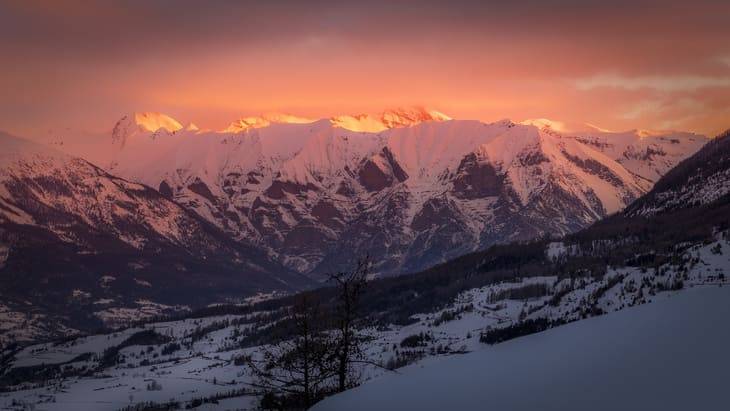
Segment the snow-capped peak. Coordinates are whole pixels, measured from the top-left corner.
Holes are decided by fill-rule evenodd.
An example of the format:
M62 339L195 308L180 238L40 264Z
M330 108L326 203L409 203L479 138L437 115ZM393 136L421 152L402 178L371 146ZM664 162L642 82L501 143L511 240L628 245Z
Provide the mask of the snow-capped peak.
M122 117L115 125L112 132L112 141L124 145L128 137L139 132L155 133L161 130L170 133L174 133L184 128L181 123L167 115L157 112L136 112Z
M397 127L407 127L430 121L443 121L452 120L450 117L438 111L416 106L403 108L389 109L377 114L337 115L328 119L334 126L357 132L378 132ZM244 117L232 122L222 133L237 133L251 129L264 128L276 123L304 124L313 122L317 120L287 114L274 113L257 116Z
M520 122L520 124L534 126L541 130L548 130L565 135L576 133L588 133L592 132L609 133L613 133L613 131L589 123L581 122L572 122L558 121L546 118L534 118L532 119L528 119Z
M382 121L386 127L390 128L415 125L427 121L446 121L452 118L438 111L427 109L423 107L411 107L409 108L404 108L392 109L384 111L381 116Z
M438 111L427 109L423 107L409 107L407 108L399 108L386 110L379 114L374 114L344 115L331 117L330 121L333 125L353 131L368 132L378 132L393 128L402 127L407 127L430 121L448 121L452 118Z
M223 132L236 133L255 128L262 128L270 126L273 123L283 123L304 124L316 121L312 119L287 114L277 113L272 113L259 116L246 117L241 118L231 123Z
M525 125L531 125L536 127L539 129L549 129L556 132L563 132L567 131L565 123L544 118L538 118L534 119L528 119L519 123Z
M176 132L184 127L176 120L164 114L157 112L139 112L134 114L134 119L136 124L145 130L150 132L154 132L160 129L163 129L169 132Z

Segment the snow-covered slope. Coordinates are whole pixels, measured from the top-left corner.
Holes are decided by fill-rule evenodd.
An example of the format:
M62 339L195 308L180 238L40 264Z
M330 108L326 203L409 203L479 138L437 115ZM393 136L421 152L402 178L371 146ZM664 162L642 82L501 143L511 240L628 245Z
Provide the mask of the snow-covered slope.
M100 136L108 145L63 143L61 148L101 164L110 172L153 187L232 235L239 241L260 248L290 268L316 276L343 266L351 256L369 253L379 262L378 271L384 274L414 271L498 242L529 239L545 234L556 236L582 228L601 217L620 210L652 187L653 183L671 167L703 146L705 137L684 133L611 132L593 131L580 134L561 134L544 123L516 124L506 120L488 124L476 121L452 120L438 112L419 109L389 111L378 116L340 117L310 122L295 117L271 116L238 122L235 132L167 131L144 132L138 125L121 145ZM371 133L351 130L378 130ZM381 125L372 129L371 121ZM352 126L350 120L362 122Z
M0 221L46 228L62 240L82 246L93 247L94 236L86 237L74 231L82 228L96 232L106 232L137 250L143 248L151 236L179 245L190 244L199 233L205 231L197 220L191 217L188 212L143 185L114 177L84 160L72 157L50 148L6 135L0 135ZM205 242L193 244L205 248Z
M114 176L86 161L60 152L52 148L0 133L0 297L5 312L23 313L16 318L29 320L37 314L45 318L46 323L84 328L97 327L106 322L104 316L95 316L92 311L125 307L142 308L159 303L199 306L229 298L239 298L259 292L275 290L297 290L308 285L309 281L277 264L256 250L233 241L223 232L149 187ZM155 310L159 315L166 310Z
M592 147L617 161L632 174L653 183L683 159L697 151L708 140L695 134L682 132L667 132L647 130L634 130L627 132L604 132L598 131L575 133L577 140Z
M460 356L436 359L400 370L398 375L386 375L347 392L326 399L315 406L313 410L443 410L447 409L470 410L607 410L630 409L656 410L723 409L728 405L725 395L727 371L730 365L727 349L730 344L730 328L723 326L730 311L730 291L726 287L688 291L663 301L567 325Z
M417 393L432 392L441 398L429 398L438 409L473 409L469 399L478 399L478 410L488 401L478 393L489 393L493 401L520 401L526 396L499 395L490 390L529 390L543 401L539 409L564 409L560 398L551 397L552 381L560 380L559 388L571 392L578 410L591 398L574 393L605 393L613 387L600 385L616 376L629 380L650 374L655 368L635 366L663 361L662 371L694 361L689 374L668 375L676 383L686 383L684 377L703 382L705 377L728 366L722 351L727 347L726 327L720 327L729 312L727 278L718 279L717 273L730 266L730 236L724 235L709 243L687 246L680 259L693 262L684 268L670 264L660 267L661 276L633 267L614 268L602 279L584 277L573 280L539 276L466 290L443 308L416 314L410 325L366 326L361 332L370 337L365 350L370 361L398 366L396 374L379 367L363 366L362 375L366 380L360 388L328 399L317 406L323 409L356 409L362 401L363 409L421 409ZM0 398L0 407L37 405L49 410L109 410L149 401L162 404L173 398L180 410L206 399L209 409L257 409L258 396L251 390L251 377L236 359L256 352L257 347L242 347L250 336L263 332L276 320L275 311L253 311L243 314L223 314L172 321L155 322L117 332L26 346L11 352L3 352L4 360L0 365L0 382L12 390ZM494 345L480 343L480 333L507 328L523 321L546 317L556 321L578 321L546 332ZM697 393L685 387L675 392L680 405L691 399L701 408L715 397L694 398ZM123 344L144 329L158 333L160 341ZM402 343L415 335L428 335L427 341L412 347ZM119 362L104 360L110 351L119 346ZM666 287L679 278L684 279L684 290ZM621 385L632 393L645 389L646 381L637 386ZM649 363L633 357L642 347ZM519 407L519 402L504 402L500 409ZM402 389L396 396L385 387L391 384ZM721 378L704 386L709 390L725 381ZM648 397L663 389L661 385L652 385ZM612 313L599 318L582 320L604 312ZM528 298L527 289L543 290ZM581 383L593 388L586 391ZM712 365L704 361L713 357ZM614 400L625 400L624 394Z
M726 131L706 145L694 156L673 169L659 181L649 194L633 205L627 211L627 215L635 215L648 216L679 209L699 206L711 203L730 193L730 131Z

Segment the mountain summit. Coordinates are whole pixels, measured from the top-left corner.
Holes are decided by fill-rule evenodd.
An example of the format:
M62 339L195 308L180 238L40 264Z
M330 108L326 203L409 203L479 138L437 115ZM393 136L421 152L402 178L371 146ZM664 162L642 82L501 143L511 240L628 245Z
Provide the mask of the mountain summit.
M410 127L424 122L433 121L446 121L452 119L448 116L435 110L430 110L423 107L414 107L390 109L378 114L341 115L329 118L333 125L352 131L373 132L378 132L393 128L402 127Z
M287 114L277 113L273 113L259 116L241 118L233 122L225 129L221 132L228 133L236 133L252 129L267 127L275 123L284 123L301 124L314 122L315 120L310 119Z
M416 106L412 107L389 109L377 114L337 115L329 118L330 123L336 126L350 131L369 132L378 132L393 128L413 126L428 121L446 121L452 118L438 111ZM258 116L244 117L233 122L221 132L228 133L237 133L252 129L264 128L274 124L299 124L312 123L317 120L281 113L272 113Z
M115 125L112 132L112 136L113 140L123 145L129 137L139 132L146 133L156 133L161 132L174 133L183 129L182 124L169 116L156 112L136 112L122 117Z

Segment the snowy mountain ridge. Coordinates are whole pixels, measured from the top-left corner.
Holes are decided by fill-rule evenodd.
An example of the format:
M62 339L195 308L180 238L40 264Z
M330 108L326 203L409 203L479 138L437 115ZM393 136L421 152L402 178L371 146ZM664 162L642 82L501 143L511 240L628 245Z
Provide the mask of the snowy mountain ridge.
M246 244L259 248L290 268L316 277L346 264L344 255L369 253L383 260L377 270L384 274L411 272L495 243L533 238L544 234L559 235L582 228L604 216L618 211L650 189L659 176L707 142L705 137L687 133L602 132L560 133L547 124L516 124L508 120L488 124L476 121L454 120L438 112L416 109L386 112L378 118L387 128L376 132L353 131L329 118L306 123L301 118L273 117L252 120L234 131L224 133L162 128L150 133L139 126L118 145L101 136L92 142L76 143L68 140L61 148L102 166L111 173L151 186Z

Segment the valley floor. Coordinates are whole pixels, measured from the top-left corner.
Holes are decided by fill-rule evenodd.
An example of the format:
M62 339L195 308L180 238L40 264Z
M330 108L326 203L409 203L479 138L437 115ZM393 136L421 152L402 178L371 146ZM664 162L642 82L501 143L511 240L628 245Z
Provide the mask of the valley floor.
M458 356L432 358L402 369L399 374L384 375L352 390L324 400L314 408L319 411L336 410L514 410L714 410L729 409L730 400L727 396L730 373L730 330L727 320L730 315L730 287L692 289L656 303L643 305L574 323Z

